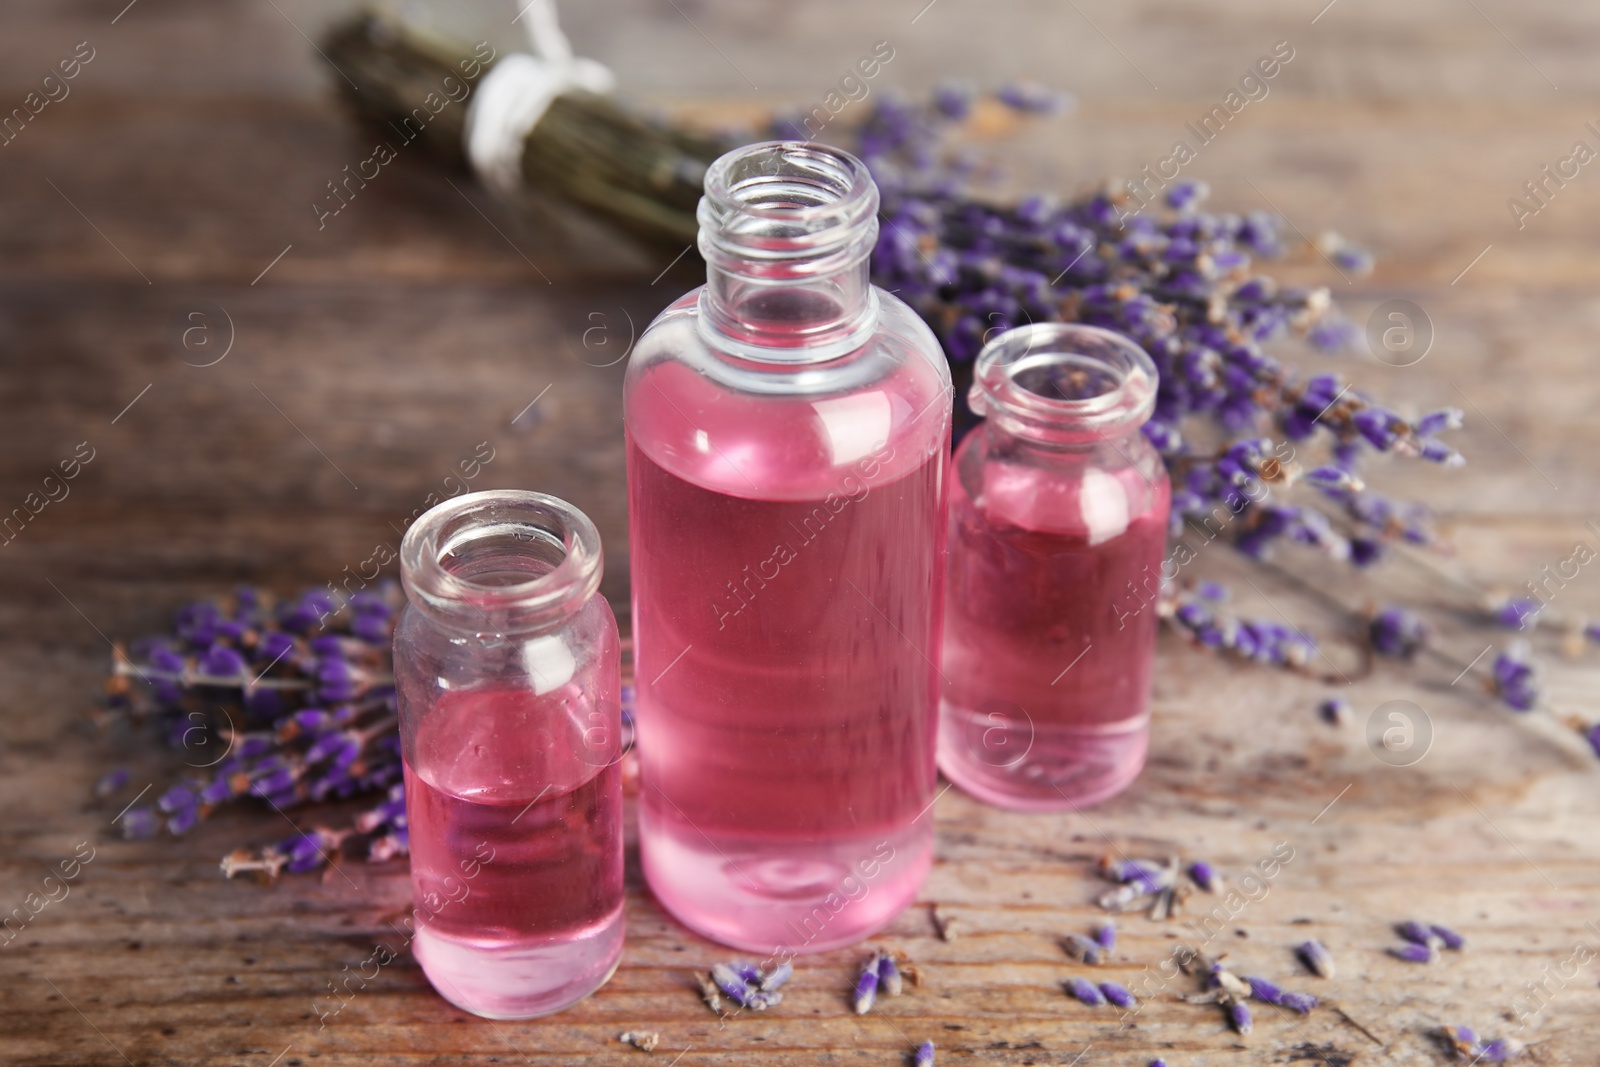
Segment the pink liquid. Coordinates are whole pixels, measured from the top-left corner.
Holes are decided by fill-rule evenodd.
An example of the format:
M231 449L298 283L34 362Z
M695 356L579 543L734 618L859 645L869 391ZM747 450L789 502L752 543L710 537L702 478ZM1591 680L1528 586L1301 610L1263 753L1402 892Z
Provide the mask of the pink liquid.
M1164 474L1152 485L1136 470L1090 471L1081 479L993 460L975 469L979 499L974 500L958 476L952 490L948 607L943 649L946 682L941 709L939 766L962 789L1000 806L1030 810L1058 810L1102 800L1129 784L1143 766L1148 742L1148 708L1157 626L1155 602L1165 544L1170 491ZM977 431L962 449L976 446Z
M692 371L668 362L639 384L629 410L630 523L641 790L641 855L654 894L680 921L717 941L758 952L801 953L852 943L876 931L913 900L931 862L935 768L936 648L942 600L943 491L947 426L936 411L916 419L944 389L932 371L914 367L878 391L819 410L805 397L729 397L702 386Z
M521 689L485 689L454 692L421 718L415 743L418 764L404 766L415 920L414 953L437 992L459 1007L489 1018L526 1018L566 1008L604 983L617 965L624 933L621 779L615 738L596 744L595 722L615 722L616 712L597 717L575 683L539 696Z

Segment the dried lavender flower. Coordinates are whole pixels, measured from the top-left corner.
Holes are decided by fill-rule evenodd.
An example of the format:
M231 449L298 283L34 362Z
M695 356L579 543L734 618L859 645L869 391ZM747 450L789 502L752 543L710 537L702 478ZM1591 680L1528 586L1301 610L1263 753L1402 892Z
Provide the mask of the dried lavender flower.
M640 1051L651 1052L657 1047L660 1037L658 1032L628 1031L619 1036L618 1040L631 1045Z
M1415 963L1431 963L1435 957L1435 952L1431 945L1423 944L1407 944L1402 946L1390 947L1388 951L1390 955L1402 960Z
M751 1007L757 990L729 964L718 963L713 966L710 973L712 980L720 991L742 1007Z
M1500 1038L1489 1042L1483 1046L1479 1056L1481 1060L1489 1062L1504 1062L1516 1056L1523 1048L1521 1042L1511 1038Z
M1117 941L1117 929L1114 923L1107 921L1102 921L1096 925L1094 936L1097 943L1108 952L1114 949Z
M1293 992L1283 992L1278 1005L1302 1014L1307 1014L1319 1004L1318 998L1313 995Z
M1135 997L1123 986L1115 982L1100 982L1098 988L1108 1002L1117 1007L1126 1009L1134 1007L1137 1002Z
M935 1061L935 1045L930 1041L926 1041L916 1050L914 1058L914 1067L934 1067Z
M128 810L122 817L122 832L126 839L141 839L153 837L160 831L161 823L154 810L149 807L141 807Z
M1275 1005L1281 1004L1285 993L1278 987L1266 979L1255 977L1246 977L1253 997L1258 1000Z
M1516 642L1511 647L1497 655L1491 667L1490 682L1494 693L1513 710L1523 712L1533 709L1538 703L1539 693L1537 672L1531 660L1526 642Z
M702 998L707 1007L719 1016L725 1014L726 1010L716 983L707 974L699 974L697 978Z
M1304 964L1315 974L1324 978L1333 978L1336 971L1334 960L1323 945L1314 939L1305 942L1298 947L1297 954Z
M772 970L760 976L758 982L760 989L766 992L771 992L780 988L792 978L794 970L791 962L785 961Z
M1068 934L1062 940L1062 947L1071 956L1088 965L1097 965L1102 962L1103 947L1099 943L1076 934Z
M125 787L129 780L129 771L124 768L115 768L104 775L98 780L93 789L94 796L100 799L105 799Z
M1325 700L1318 705L1319 716L1330 725L1341 726L1348 724L1353 719L1353 711L1348 701L1338 697L1333 697Z
M1077 977L1073 977L1066 980L1064 984L1067 992L1084 1004L1090 1006L1103 1006L1106 1002L1106 998L1095 984L1085 979Z
M1253 1019L1247 1004L1243 1001L1233 1001L1227 1007L1230 1022L1236 1031L1242 1035L1247 1035L1253 1030Z
M1215 892L1218 880L1217 875L1212 865L1205 861L1196 861L1189 866L1189 876L1199 888L1207 892Z
M1395 930L1403 939L1418 945L1430 945L1438 938L1429 926L1413 920L1409 920L1396 925Z
M1428 927L1432 934L1442 942L1445 948L1456 951L1463 950L1465 942L1462 936L1450 928L1437 924L1432 924Z
M900 995L903 990L903 981L901 973L892 955L884 952L879 961L877 973L882 989L887 995L894 996Z
M862 969L855 987L853 1005L856 1014L865 1014L872 1009L879 989L878 958L875 954Z

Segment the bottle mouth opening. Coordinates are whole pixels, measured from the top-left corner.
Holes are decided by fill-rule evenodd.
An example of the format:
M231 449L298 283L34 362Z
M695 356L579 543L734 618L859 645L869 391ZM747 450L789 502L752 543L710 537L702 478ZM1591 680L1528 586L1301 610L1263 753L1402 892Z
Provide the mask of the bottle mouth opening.
M986 345L977 358L970 402L976 413L999 420L1015 431L1048 440L1067 442L1096 440L1137 426L1149 419L1156 397L1158 375L1151 357L1128 338L1108 330L1076 324L1039 323L1008 330Z
M782 258L839 251L876 238L878 190L865 164L850 153L824 145L798 141L774 141L746 146L724 154L708 168L698 212L702 250L709 260L730 255Z
M598 587L604 564L598 532L587 516L567 502L546 494L517 490L491 490L458 496L429 510L406 531L400 550L402 583L411 599L438 614L459 619L472 628L505 628L508 623L528 623L547 613L561 614L586 602Z

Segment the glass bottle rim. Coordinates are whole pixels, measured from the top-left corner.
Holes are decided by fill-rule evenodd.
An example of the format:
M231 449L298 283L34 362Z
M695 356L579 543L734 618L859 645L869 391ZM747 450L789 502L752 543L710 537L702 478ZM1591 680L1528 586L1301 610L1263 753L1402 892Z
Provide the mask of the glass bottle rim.
M825 144L801 141L768 141L743 146L718 157L707 170L697 213L702 255L714 266L740 266L746 274L759 262L804 259L807 272L824 273L838 270L847 261L866 257L875 241L880 194L867 166L851 153Z
M603 552L597 528L582 511L559 497L527 490L497 489L464 494L436 505L411 524L403 536L400 550L401 580L410 602L440 621L468 631L520 632L547 626L576 612L597 592L603 573ZM496 568L494 580L486 580L477 572L491 565Z
M1123 335L1101 328L1075 323L1033 323L1005 331L987 344L978 355L968 401L974 412L1016 434L1049 443L1086 443L1124 435L1144 424L1153 412L1159 380L1154 362L1141 347Z

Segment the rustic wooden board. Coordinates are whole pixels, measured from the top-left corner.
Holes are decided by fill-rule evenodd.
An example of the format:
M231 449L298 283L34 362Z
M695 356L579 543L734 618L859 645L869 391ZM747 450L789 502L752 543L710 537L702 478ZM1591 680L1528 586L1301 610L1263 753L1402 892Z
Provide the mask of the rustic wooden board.
M321 232L308 204L366 146L327 99L327 78L302 40L343 6L164 3L96 2L9 5L0 90L16 101L80 39L100 49L67 98L0 152L0 507L13 507L84 440L96 458L0 555L0 911L19 905L82 841L94 852L67 898L45 907L0 954L0 1061L9 1064L895 1064L930 1038L946 1064L1446 1063L1430 1030L1449 1022L1500 1035L1526 982L1547 982L1548 1004L1521 1033L1535 1064L1591 1063L1600 1020L1596 965L1553 980L1579 941L1600 948L1599 847L1590 826L1600 771L1572 737L1545 721L1515 721L1443 665L1378 669L1344 689L1361 719L1387 699L1412 699L1433 721L1433 749L1411 768L1380 764L1357 728L1327 728L1311 709L1333 687L1226 666L1164 638L1150 769L1128 793L1082 815L1022 816L988 809L951 790L935 806L939 858L920 901L877 940L915 959L924 984L858 1019L846 999L859 950L807 958L781 1007L721 1023L699 1004L690 974L730 954L679 929L645 892L629 840L629 941L620 971L595 997L547 1021L487 1024L443 1003L404 952L323 1027L312 1003L394 933L409 904L404 867L351 865L266 889L221 880L219 855L290 831L276 813L232 812L179 841L121 842L109 824L136 790L171 773L170 757L144 740L94 736L84 725L109 653L105 641L162 627L173 606L247 580L287 590L328 581L369 556L480 441L496 451L476 485L535 485L574 500L597 520L609 552L605 592L625 616L627 573L616 355L694 271L570 246L500 215L470 181L402 157ZM1574 5L1339 2L1312 25L1321 1L1264 15L1241 1L986 5L905 6L627 3L569 11L574 38L642 90L706 116L737 114L751 100L809 101L878 38L898 48L886 79L920 88L948 72L1049 77L1081 92L1077 117L1024 131L1012 146L1015 183L1071 189L1148 163L1263 50L1287 37L1300 51L1271 97L1246 111L1196 166L1230 208L1278 207L1301 227L1335 227L1385 253L1376 276L1335 288L1357 322L1395 295L1424 306L1439 332L1428 359L1402 371L1354 356L1340 365L1375 390L1469 408L1465 472L1385 468L1381 484L1434 502L1460 553L1442 566L1480 583L1517 586L1594 534L1600 389L1588 362L1600 306L1600 210L1587 172L1518 232L1503 205L1595 117L1594 16ZM1261 1013L1249 1039L1229 1034L1215 1010L1174 1002L1175 982L1125 1024L1067 1000L1058 983L1078 970L1055 942L1096 920L1094 862L1105 850L1204 857L1236 876L1282 842L1295 851L1262 898L1206 927L1201 897L1174 923L1129 917L1107 975L1133 986L1184 940L1226 949L1235 965L1325 998L1308 1019ZM1214 548L1196 566L1243 591L1241 608L1337 633L1341 623L1292 581L1328 573L1313 559L1289 556L1275 579ZM1447 648L1463 662L1506 635L1484 628L1450 590L1395 567L1329 591L1354 608L1403 590L1431 604ZM1469 951L1424 968L1386 958L1394 920L1448 922L1469 936ZM1600 668L1546 653L1557 707L1594 715ZM234 347L214 367L177 337L193 310ZM1341 964L1332 981L1303 974L1289 947L1309 935L1326 941ZM119 762L134 769L133 787L105 804L88 800L95 777ZM1587 572L1562 592L1561 611L1600 613L1600 586ZM617 1045L628 1028L662 1033L653 1055ZM935 936L933 906L964 931L950 943ZM514 42L502 11L486 30Z

